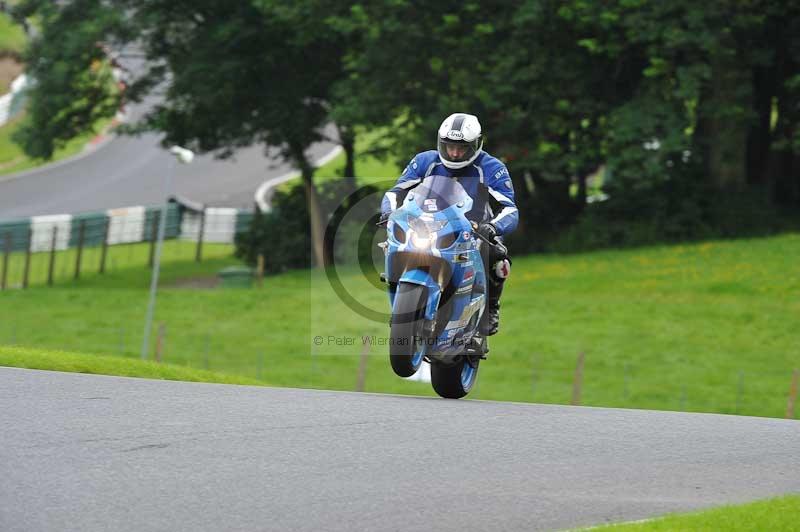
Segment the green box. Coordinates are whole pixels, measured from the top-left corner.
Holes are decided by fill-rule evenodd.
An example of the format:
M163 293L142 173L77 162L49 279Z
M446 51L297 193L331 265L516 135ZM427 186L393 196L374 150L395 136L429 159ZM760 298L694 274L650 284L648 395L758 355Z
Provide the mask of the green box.
M218 274L219 279L220 277L222 287L226 287L247 288L251 287L253 283L254 273L253 269L245 266L233 266L223 269Z

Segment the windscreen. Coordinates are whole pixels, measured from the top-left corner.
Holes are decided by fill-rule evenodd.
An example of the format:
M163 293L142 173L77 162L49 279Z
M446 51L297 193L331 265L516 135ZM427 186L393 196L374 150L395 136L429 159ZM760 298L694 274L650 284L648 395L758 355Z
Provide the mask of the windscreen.
M458 181L452 177L438 176L429 176L422 181L417 187L412 190L413 199L423 212L428 213L433 213L442 211L453 205L463 201L468 198L466 191Z

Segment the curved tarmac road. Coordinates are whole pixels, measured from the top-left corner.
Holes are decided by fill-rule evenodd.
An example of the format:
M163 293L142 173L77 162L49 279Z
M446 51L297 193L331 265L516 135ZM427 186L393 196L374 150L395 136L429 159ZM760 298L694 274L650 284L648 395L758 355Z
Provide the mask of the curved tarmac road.
M110 208L138 205L158 205L164 201L164 181L171 157L159 144L160 137L154 133L138 137L112 136L88 153L66 162L57 163L12 176L0 176L0 219L15 218L49 214L73 214L85 211L103 211ZM255 191L263 182L283 176L293 171L292 167L280 161L274 149L266 155L261 145L238 150L233 160L216 160L210 155L198 156L191 165L177 165L171 195L180 195L194 201L212 206L253 207ZM318 160L335 148L333 143L318 143L310 151L311 160Z
M785 420L712 415L472 401L451 401L429 398L172 382L0 368L0 529L5 531L198 530L548 530L629 520L800 491L800 422Z

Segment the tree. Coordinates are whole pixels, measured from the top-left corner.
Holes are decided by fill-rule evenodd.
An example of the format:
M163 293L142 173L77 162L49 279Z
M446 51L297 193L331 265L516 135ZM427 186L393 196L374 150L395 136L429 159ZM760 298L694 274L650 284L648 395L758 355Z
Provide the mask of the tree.
M165 140L228 156L238 147L254 143L281 146L283 156L302 170L318 262L321 256L322 214L313 180L313 167L304 154L308 145L322 138L321 125L334 121L348 157L348 173L354 174L355 131L360 127L384 132L383 151L406 161L414 152L434 146L434 132L442 118L455 110L477 113L485 127L487 149L505 161L511 170L522 215L521 232L530 231L524 245L556 233L578 220L586 209L587 179L604 166L614 212L628 220L662 207L654 193L671 187L680 196L692 185L712 198L735 195L751 185L767 190L781 203L800 205L800 63L800 5L772 0L702 4L688 1L617 0L599 3L582 0L521 0L514 2L445 1L424 5L406 0L363 0L350 6L328 0L304 0L286 5L275 0L120 0L126 18L102 23L123 41L138 33L151 65L129 92L138 99L156 88L165 92L164 100L147 116L141 128L166 132ZM41 0L25 1L46 13L45 24L66 25L71 5L106 13L111 2L75 0L58 9ZM56 136L43 122L67 106L64 100L39 113L41 132L31 127L31 138ZM103 32L85 30L75 38L88 48ZM59 95L77 80L75 75L51 87ZM59 57L56 50L41 48L40 58ZM95 107L86 104L77 115L82 117ZM78 57L71 44L65 57ZM50 33L67 37L63 28ZM699 216L693 206L686 216Z
M256 143L280 147L280 154L300 170L308 202L313 249L317 264L323 264L322 243L325 221L313 179L314 167L305 153L310 146L324 138L322 128L329 119L329 89L339 76L342 50L333 33L322 31L320 22L313 15L315 2L300 2L289 5L282 2L262 0L231 2L184 0L125 0L141 30L146 54L152 66L131 89L135 98L162 84L167 84L164 100L145 117L144 128L165 132L165 142L184 144L204 152L212 151L223 157L232 154L235 148Z
M76 100L82 104L61 135L67 138L87 129L96 117L110 114L120 98L90 98L84 86L75 82L75 75L55 86L46 81L55 76L45 70L56 56L61 63L82 71L83 55L94 51L93 43L105 40L141 45L148 62L125 93L133 101L141 101L156 90L162 98L129 132L156 131L164 133L163 145L182 144L200 152L211 152L220 157L229 157L240 147L255 144L280 147L280 154L300 170L309 208L312 242L317 264L323 264L322 243L325 221L313 180L314 166L305 153L311 145L325 138L323 127L330 121L332 87L341 74L341 57L345 51L339 34L325 30L325 24L317 15L326 2L311 0L289 4L270 0L242 0L230 3L213 0L74 0L58 6L43 0L28 0L23 11L45 15L45 31L30 54L43 67L39 70L41 90L33 95L34 105L50 110L49 116L61 116ZM81 16L92 22L82 23L89 29L70 38L75 45L59 52L58 36L67 34ZM31 127L28 146L50 143L56 137L49 129ZM348 129L344 141L352 146L355 137ZM46 123L47 115L43 112L41 121Z
M406 159L417 150L430 148L435 140L433 134L442 118L453 111L467 111L479 116L487 134L486 148L509 164L523 215L520 231L530 224L540 236L543 226L550 232L571 222L585 204L586 178L603 163L601 138L608 106L621 101L628 90L623 83L628 66L617 67L620 77L617 88L605 80L615 60L598 56L579 45L575 27L559 13L560 2L520 2L516 3L438 2L421 10L411 3L374 0L353 6L348 17L335 21L338 30L362 35L362 44L347 56L349 91L351 98L360 102L358 122L384 127L393 135L394 151ZM572 183L578 184L578 197L571 195Z
M28 73L35 81L27 111L27 117L16 138L31 157L50 159L55 149L77 136L93 130L100 119L114 116L119 107L121 96L103 42L110 32L127 39L131 36L119 10L108 2L97 0L77 0L61 7L47 0L27 0L16 7L16 17L28 17L35 13L39 16L40 33L25 53Z
M640 0L622 0L608 4L593 4L577 1L569 3L577 23L598 52L610 58L642 53L646 61L636 82L635 95L621 107L628 110L628 118L621 117L617 130L651 122L653 134L659 138L669 161L675 161L674 153L687 152L702 167L705 178L717 191L731 193L741 191L747 184L780 185L768 181L792 182L791 157L783 157L784 164L776 163L776 151L792 143L780 143L797 129L796 103L799 96L790 79L798 67L800 5L769 0L742 3L729 0L705 4L681 0L665 3ZM782 169L769 173L770 161ZM608 153L611 159L621 152L616 149Z

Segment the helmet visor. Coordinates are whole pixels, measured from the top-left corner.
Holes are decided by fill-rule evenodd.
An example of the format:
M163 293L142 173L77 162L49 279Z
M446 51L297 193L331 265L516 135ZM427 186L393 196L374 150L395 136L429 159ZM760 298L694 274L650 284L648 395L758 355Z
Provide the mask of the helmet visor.
M452 140L439 138L438 143L438 151L441 158L446 161L454 163L459 163L471 160L480 148L480 138L470 142L462 140Z

